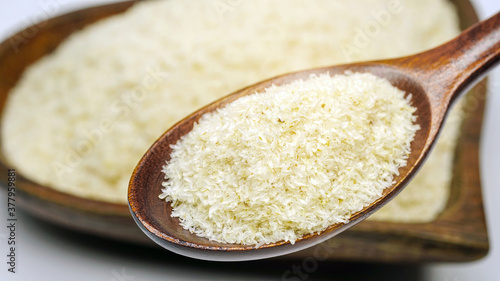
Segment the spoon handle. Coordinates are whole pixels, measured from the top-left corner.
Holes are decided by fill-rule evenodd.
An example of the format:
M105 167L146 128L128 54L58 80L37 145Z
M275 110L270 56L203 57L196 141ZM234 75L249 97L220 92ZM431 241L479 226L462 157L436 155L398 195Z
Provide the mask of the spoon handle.
M403 58L402 64L411 70L412 74L417 76L424 83L427 93L430 93L429 101L443 110L446 111L449 105L462 93L470 86L471 86L489 70L495 66L500 60L500 12L490 18L471 27L454 39L436 48L415 56Z

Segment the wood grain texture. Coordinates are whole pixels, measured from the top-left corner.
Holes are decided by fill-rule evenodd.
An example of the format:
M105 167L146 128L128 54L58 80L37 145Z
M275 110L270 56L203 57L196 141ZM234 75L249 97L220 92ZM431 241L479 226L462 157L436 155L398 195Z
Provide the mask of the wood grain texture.
M483 84L468 95L474 105L465 121L459 141L454 168L454 178L451 198L446 209L436 221L426 224L400 224L365 221L327 242L335 251L329 253L328 258L335 259L417 262L428 261L460 261L473 260L485 255L488 249L488 242L480 189L478 158L478 148L486 90ZM44 220L81 231L122 240L148 244L149 240L137 227L131 218L127 206L123 204L111 204L82 198L59 192L31 181L18 173L17 186L17 195L19 206L34 215ZM17 81L26 67L41 57L53 51L68 35L99 19L124 11L132 5L133 1L82 10L52 19L20 32L0 44L0 104L3 109L8 92ZM463 29L478 21L474 10L467 0L453 0L460 17ZM2 190L6 190L8 164L0 153L0 179ZM287 256L285 258L305 258L315 252L314 248Z

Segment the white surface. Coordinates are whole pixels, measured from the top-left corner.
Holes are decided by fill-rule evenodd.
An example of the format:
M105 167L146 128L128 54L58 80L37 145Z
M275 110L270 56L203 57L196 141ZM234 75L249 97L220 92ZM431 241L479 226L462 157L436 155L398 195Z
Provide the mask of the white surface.
M149 280L282 280L283 273L299 263L269 261L226 264L196 261L174 255L162 250L156 250L111 243L105 240L96 239L60 229L38 221L18 210L17 247L17 274L7 273L7 247L6 208L6 197L3 191L0 195L0 218L2 222L0 229L0 280L108 280L112 281ZM329 280L338 279L358 280L362 279L379 280L422 280L451 281L474 280L498 280L500 273L500 220L496 217L500 212L498 201L500 197L500 189L497 185L500 180L500 135L500 118L494 114L500 112L500 67L490 74L490 84L481 147L481 165L483 192L486 209L491 245L490 253L486 258L472 263L435 265L418 267L410 266L376 265L319 262L318 269L295 280ZM20 0L14 1L0 0L0 40L3 40L20 28L50 17L82 7L117 1L95 0ZM500 10L500 0L473 0L482 20Z

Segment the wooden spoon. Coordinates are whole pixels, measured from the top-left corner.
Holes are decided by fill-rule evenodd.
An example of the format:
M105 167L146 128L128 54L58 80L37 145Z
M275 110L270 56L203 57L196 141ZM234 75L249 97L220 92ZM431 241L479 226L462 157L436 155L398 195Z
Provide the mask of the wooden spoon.
M177 253L199 259L225 261L235 261L259 259L283 255L313 246L336 235L361 221L388 202L405 187L421 165L428 154L440 130L447 112L453 101L484 74L498 63L500 56L500 12L489 19L473 26L451 41L431 50L416 55L394 59L334 66L297 72L283 75L250 86L223 98L197 111L176 124L161 136L146 153L138 164L130 181L128 195L129 205L133 218L143 231L154 241L165 248ZM177 219L171 217L171 204L159 199L164 175L161 170L166 161L170 160L171 144L175 144L182 136L188 133L203 114L213 111L243 96L262 91L273 84L280 85L299 79L306 79L312 74L342 74L348 70L354 72L368 72L387 79L394 86L412 95L412 105L417 108L417 122L421 127L411 145L411 152L406 166L399 169L399 175L394 180L394 185L384 190L383 196L351 217L349 223L332 225L320 233L306 235L296 241L294 245L284 241L263 245L257 248L251 245L224 244L199 237L182 228Z

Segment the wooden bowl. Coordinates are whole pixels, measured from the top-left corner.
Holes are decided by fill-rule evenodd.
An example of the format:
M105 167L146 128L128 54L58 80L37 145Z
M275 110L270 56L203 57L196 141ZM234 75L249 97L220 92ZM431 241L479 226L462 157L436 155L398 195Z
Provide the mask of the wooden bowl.
M462 127L454 163L454 176L450 199L446 208L434 222L420 224L407 224L365 221L319 246L283 257L284 258L302 258L314 256L320 247L331 249L328 259L355 260L389 262L458 261L475 260L485 255L489 247L481 195L478 160L479 142L486 90L485 83L481 83L466 96L474 105L474 110L469 110ZM153 244L139 229L133 220L126 204L115 204L82 198L64 193L29 180L18 172L17 177L16 204L36 217L65 227L114 239L138 243ZM0 44L0 107L3 111L8 92L17 82L26 67L43 56L51 52L66 38L72 33L100 19L123 12L133 5L136 1L129 1L80 10L50 19L17 33ZM463 29L478 21L477 16L469 0L454 0ZM11 168L0 150L0 184L3 190L7 190L7 170Z

